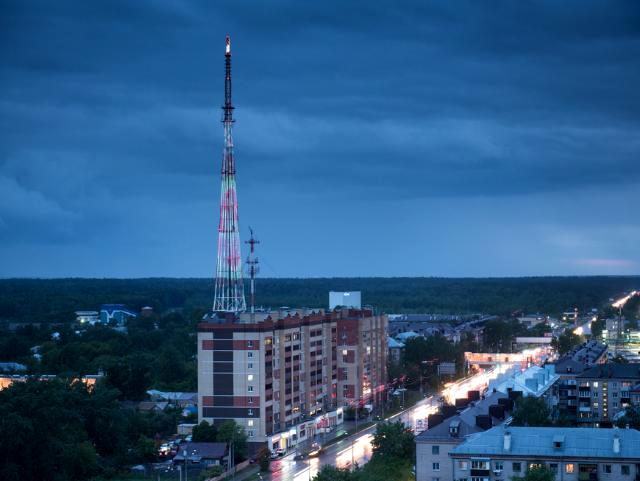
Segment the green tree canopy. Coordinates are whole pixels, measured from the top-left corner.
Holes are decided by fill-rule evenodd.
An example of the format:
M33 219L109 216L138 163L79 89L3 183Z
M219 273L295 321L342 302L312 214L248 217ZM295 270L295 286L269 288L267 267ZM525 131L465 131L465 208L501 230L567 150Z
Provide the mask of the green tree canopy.
M216 426L209 424L206 420L202 420L198 425L194 426L192 433L192 440L195 442L213 442L217 441L218 437L218 430Z
M415 452L414 433L400 421L395 422L382 422L377 424L376 431L371 442L374 458L378 457L390 461L396 459L402 460L413 459Z
M617 427L625 428L628 424L630 428L640 430L640 405L631 405L625 409L624 415L617 420Z
M552 347L554 347L560 355L565 354L570 351L575 347L585 342L584 337L576 334L571 330L567 330L557 338L552 339Z
M228 420L221 424L218 429L217 440L219 442L224 442L228 443L232 441L233 447L234 459L237 463L246 459L248 447L247 442L247 436L243 427L239 425L233 420Z
M512 426L529 426L533 427L540 426L548 426L550 423L550 411L544 399L531 396L524 397L524 396L517 399L513 413L513 417Z

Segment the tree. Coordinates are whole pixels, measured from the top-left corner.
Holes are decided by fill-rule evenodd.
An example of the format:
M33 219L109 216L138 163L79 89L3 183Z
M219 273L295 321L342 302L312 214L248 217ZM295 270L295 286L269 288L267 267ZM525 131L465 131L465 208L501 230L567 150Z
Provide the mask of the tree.
M554 347L560 355L565 354L570 351L575 347L581 344L585 341L584 337L576 334L572 330L567 330L557 338L552 339L552 347Z
M144 435L140 435L137 442L136 447L136 453L138 457L141 461L146 463L150 463L156 460L157 453L156 448L155 442L151 439Z
M261 471L265 472L269 470L270 460L270 453L269 449L264 445L258 452L256 456L260 467Z
M218 430L216 426L209 424L205 419L199 424L194 427L192 433L192 440L195 442L215 442L218 438Z
M513 413L513 417L512 426L529 426L533 427L540 426L545 426L549 425L550 411L544 399L531 396L524 397L524 396L517 399Z
M526 473L524 477L513 477L512 480L515 481L555 481L556 477L552 470L548 467L544 465L536 466L529 469Z
M413 459L415 452L414 433L400 421L395 422L383 422L378 424L371 443L373 448L373 458L377 457L389 461L396 459L402 460Z
M238 425L234 420L228 420L221 424L218 429L217 442L232 442L234 458L235 462L240 462L246 459L248 447L247 444L247 437L243 427Z
M200 472L198 479L200 481L205 481L211 478L213 478L221 475L224 471L223 467L219 465L214 465Z
M640 430L640 405L631 405L625 409L624 415L617 421L617 427L625 428L628 424L630 428Z

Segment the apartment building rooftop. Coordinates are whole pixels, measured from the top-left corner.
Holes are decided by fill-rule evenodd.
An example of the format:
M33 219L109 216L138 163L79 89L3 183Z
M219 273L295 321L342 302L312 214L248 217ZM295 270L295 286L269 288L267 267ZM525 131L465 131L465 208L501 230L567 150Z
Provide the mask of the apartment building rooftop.
M567 458L600 458L631 459L638 460L640 455L640 431L631 429L577 428L553 427L515 427L502 425L483 432L472 434L465 443L459 445L452 450L452 455L504 455L520 457Z
M598 378L602 379L611 378L636 379L640 381L640 363L636 363L622 364L609 362L609 363L597 365L587 370L576 376L576 378L587 378L591 379Z

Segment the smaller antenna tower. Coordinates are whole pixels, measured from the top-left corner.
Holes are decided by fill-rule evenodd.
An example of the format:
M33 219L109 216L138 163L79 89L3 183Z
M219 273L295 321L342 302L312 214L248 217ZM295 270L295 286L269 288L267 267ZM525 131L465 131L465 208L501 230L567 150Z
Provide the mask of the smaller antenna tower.
M248 273L250 277L250 299L251 307L250 305L251 323L255 322L255 278L259 272L259 261L257 257L255 257L255 246L261 242L255 238L253 230L250 226L249 228L250 232L250 239L244 242L250 246L250 251L246 261Z

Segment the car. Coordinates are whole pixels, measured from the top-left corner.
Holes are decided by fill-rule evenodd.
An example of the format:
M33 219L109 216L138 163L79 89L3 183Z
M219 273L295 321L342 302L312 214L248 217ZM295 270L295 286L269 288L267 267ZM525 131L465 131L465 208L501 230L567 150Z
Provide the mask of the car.
M282 448L279 448L274 451L271 452L270 458L273 459L277 459L284 456L286 453L286 449Z
M186 441L184 442L192 442L192 435L187 435L189 436L186 436L184 440Z
M307 456L307 454L302 452L297 452L294 457L294 460L302 460L306 458Z
M307 453L309 457L314 457L319 456L322 452L322 448L320 444L314 442L311 446L311 447L308 453Z

